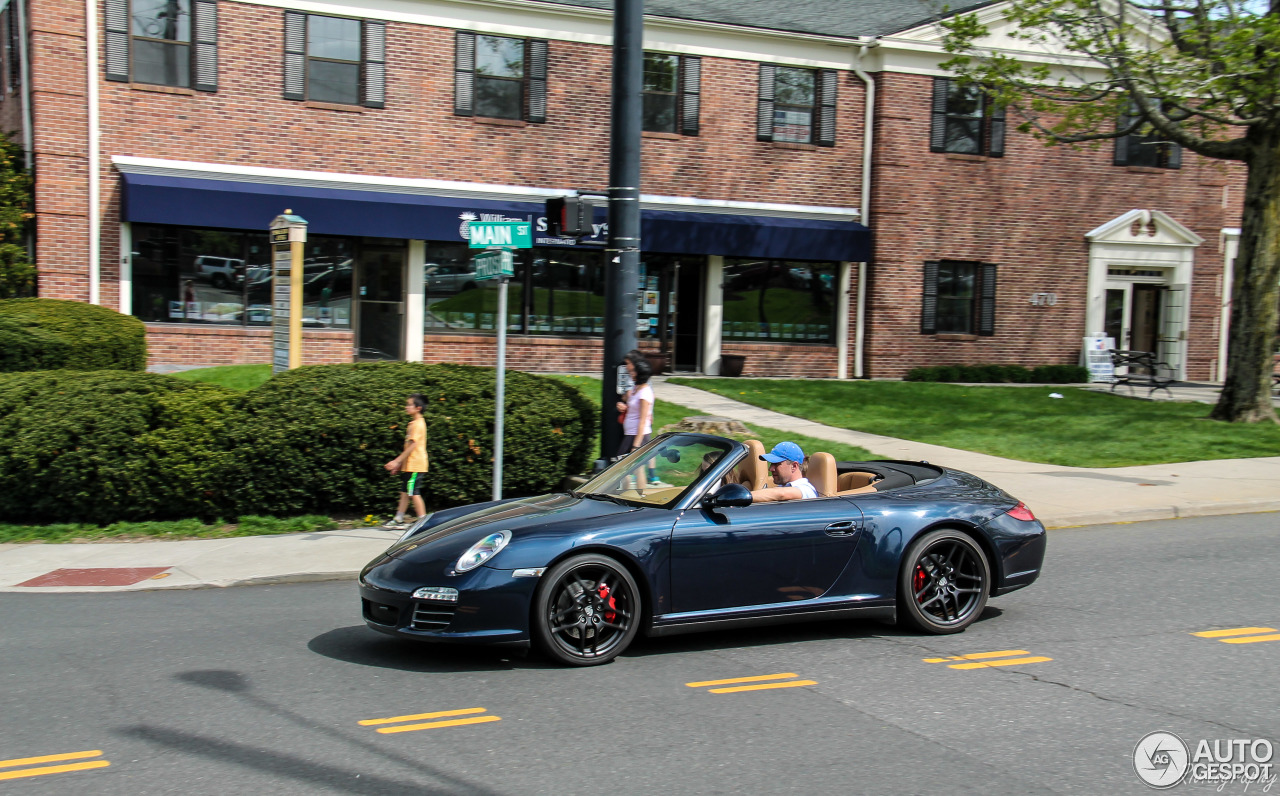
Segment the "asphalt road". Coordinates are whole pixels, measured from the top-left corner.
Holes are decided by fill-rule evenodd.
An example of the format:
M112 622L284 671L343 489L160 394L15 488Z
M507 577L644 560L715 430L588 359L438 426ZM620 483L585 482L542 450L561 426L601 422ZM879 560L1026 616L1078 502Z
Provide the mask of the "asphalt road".
M1214 638L1191 635L1216 629L1280 628L1280 549L1276 514L1257 514L1052 531L1045 573L1033 587L993 600L982 620L957 636L923 637L875 623L838 622L643 641L610 666L575 670L486 650L424 647L380 636L364 628L353 583L112 594L0 595L0 791L20 794L654 794L1150 794L1133 769L1134 745L1151 731L1171 731L1188 742L1265 738L1280 747L1280 640L1228 644L1222 638L1266 637L1264 630ZM756 683L803 683L792 687L716 693L702 681L788 675ZM1171 793L1215 793L1209 784L1179 784ZM1230 783L1220 793L1246 793L1243 783Z

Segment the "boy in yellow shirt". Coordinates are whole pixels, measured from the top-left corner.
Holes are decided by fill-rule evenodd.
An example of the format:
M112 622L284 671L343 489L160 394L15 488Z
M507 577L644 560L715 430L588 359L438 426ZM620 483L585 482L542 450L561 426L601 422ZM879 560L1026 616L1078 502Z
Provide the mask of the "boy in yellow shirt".
M428 401L424 395L416 393L409 396L405 405L405 412L410 418L403 452L383 466L390 472L402 475L404 486L400 494L395 517L381 527L391 530L403 530L409 526L404 515L411 500L417 520L426 515L425 505L422 496L425 478L428 468L426 423L422 415Z

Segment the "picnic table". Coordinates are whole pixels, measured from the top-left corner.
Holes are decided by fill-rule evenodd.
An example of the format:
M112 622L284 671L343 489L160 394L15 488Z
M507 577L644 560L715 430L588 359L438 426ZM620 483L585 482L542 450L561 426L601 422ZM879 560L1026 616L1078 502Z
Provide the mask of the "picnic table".
M1111 356L1115 375L1111 389L1113 393L1118 386L1127 386L1132 394L1135 387L1149 389L1148 398L1152 397L1157 390L1164 390L1168 396L1173 398L1168 386L1175 383L1173 367L1162 361L1157 360L1154 352L1112 349Z

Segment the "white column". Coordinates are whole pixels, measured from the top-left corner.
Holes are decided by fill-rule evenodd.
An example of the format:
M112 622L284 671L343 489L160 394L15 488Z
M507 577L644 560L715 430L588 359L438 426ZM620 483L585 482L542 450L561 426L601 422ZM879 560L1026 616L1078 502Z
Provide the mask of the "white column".
M848 370L850 345L849 340L849 320L850 298L849 294L851 266L851 262L840 262L838 268L836 283L836 297L837 301L835 327L835 337L837 344L837 378L843 380L849 378Z
M406 361L422 362L424 358L425 286L425 242L421 240L410 240L408 250L404 324L405 322L405 341L404 348Z
M119 226L119 247L120 257L118 310L121 314L128 315L132 313L132 257L131 224L122 222Z
M704 304L702 354L703 372L707 375L719 375L721 370L722 325L723 317L723 280L724 260L723 256L711 255L707 257L706 275L704 286Z
M1221 241L1224 259L1220 298L1220 314L1218 348L1218 353L1211 376L1212 381L1223 381L1226 368L1231 317L1234 270L1234 264L1238 253L1240 228L1222 229Z

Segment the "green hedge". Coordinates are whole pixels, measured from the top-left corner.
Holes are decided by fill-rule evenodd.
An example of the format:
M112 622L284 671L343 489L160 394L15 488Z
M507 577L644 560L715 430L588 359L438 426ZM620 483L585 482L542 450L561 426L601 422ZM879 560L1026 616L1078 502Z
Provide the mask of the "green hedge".
M7 522L89 522L101 524L127 520L214 515L219 511L208 483L211 475L219 469L221 430L237 393L220 387L181 381L166 376L118 371L76 372L64 371L0 374L0 516Z
M912 368L904 377L904 381L983 383L1036 383L1069 384L1086 383L1090 380L1087 368L1074 365L1044 365L1031 369L1017 365L980 364L976 365L950 365Z
M407 394L421 391L429 400L426 418L430 472L424 497L430 507L486 500L491 498L495 375L492 369L453 365L425 365L414 363L374 363L304 367L279 375L239 400L235 420L227 425L228 457L218 492L231 513L286 514L347 511L383 513L392 510L400 482L382 467L402 450L408 418L403 409ZM552 379L516 372L507 373L503 495L530 495L556 489L567 476L581 472L587 464L594 427L594 408L572 387Z
M66 369L83 371L102 370L144 371L146 366L145 325L139 320L104 307L81 302L35 298L0 300L0 372Z

